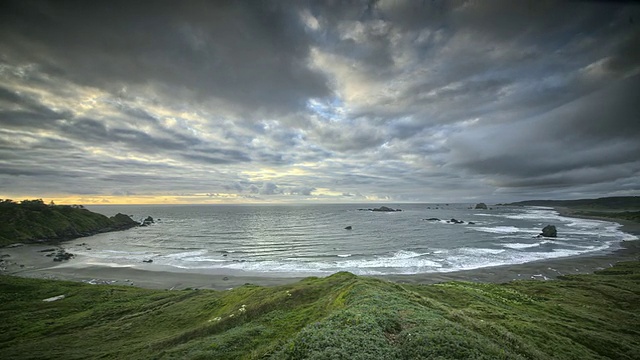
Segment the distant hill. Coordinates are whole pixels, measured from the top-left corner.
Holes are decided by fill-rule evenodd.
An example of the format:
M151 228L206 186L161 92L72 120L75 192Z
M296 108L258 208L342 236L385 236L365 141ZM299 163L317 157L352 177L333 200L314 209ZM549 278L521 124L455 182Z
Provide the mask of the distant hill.
M534 200L515 202L506 205L527 206L547 206L551 207L555 206L585 209L602 210L640 210L640 196L628 196L624 197L606 197L594 199L562 200Z
M5 246L13 243L24 242L31 242L39 240L47 240L54 241L71 239L103 232L128 229L139 225L139 223L133 220L128 215L118 214L110 218L101 214L94 213L80 206L45 204L41 199L35 200L25 200L21 202L16 202L6 199L0 201L0 246Z

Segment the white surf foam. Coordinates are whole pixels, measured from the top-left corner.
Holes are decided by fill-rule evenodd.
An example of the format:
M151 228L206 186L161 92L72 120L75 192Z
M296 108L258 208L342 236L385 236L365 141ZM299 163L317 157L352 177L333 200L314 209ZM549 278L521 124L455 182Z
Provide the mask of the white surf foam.
M502 234L514 234L520 232L521 230L520 228L513 226L497 226L495 227L473 227L474 230L479 231L491 233Z
M495 254L500 254L505 252L507 250L503 249L498 249L480 248L476 248L464 247L457 250L459 251L459 252L472 255L476 255Z
M523 249L535 247L542 245L542 243L535 243L531 244L521 243L513 243L509 244L500 244L501 246L506 247L512 249Z

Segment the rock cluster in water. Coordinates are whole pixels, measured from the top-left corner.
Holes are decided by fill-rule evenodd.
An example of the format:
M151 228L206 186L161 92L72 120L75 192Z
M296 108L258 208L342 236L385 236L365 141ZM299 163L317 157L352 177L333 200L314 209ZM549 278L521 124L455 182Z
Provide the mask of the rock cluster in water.
M403 210L399 209L395 209L384 206L382 206L378 208L372 208L374 209L368 208L363 208L357 209L360 211L365 211L384 212L399 212Z
M485 210L488 209L487 205L484 203L479 203L475 205L475 209L481 209Z
M52 253L45 256L54 256L53 261L58 262L69 260L75 256L74 254L66 252L66 250L65 249L61 249L54 253L56 254Z
M451 219L446 221L447 223L458 224L464 224L465 222L461 220L458 220L454 218ZM437 218L427 218L429 219L424 219L422 220L429 221L442 221L441 219ZM471 225L475 225L475 222L467 222L467 224Z
M146 226L150 225L154 223L154 219L150 216L149 216L145 219L144 219L141 225L142 226Z

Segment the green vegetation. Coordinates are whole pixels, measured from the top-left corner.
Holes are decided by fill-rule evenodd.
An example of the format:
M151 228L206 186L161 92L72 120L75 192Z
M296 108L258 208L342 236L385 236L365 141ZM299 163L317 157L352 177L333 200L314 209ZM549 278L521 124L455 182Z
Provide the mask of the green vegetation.
M607 212L601 211L593 211L577 210L571 213L574 215L593 217L599 217L625 220L629 221L640 222L640 211L629 211L619 212L611 211Z
M624 197L607 197L595 199L563 200L536 200L524 201L508 204L509 205L532 206L566 207L570 208L588 210L640 210L640 196L628 196Z
M626 197L609 197L594 199L564 200L535 200L512 203L506 205L525 206L538 206L559 207L568 208L571 215L590 217L594 217L607 218L615 220L624 220L636 222L640 222L640 196L630 196Z
M0 201L0 247L19 242L28 242L38 240L64 240L94 234L100 232L130 228L139 224L122 213L110 218L103 215L91 212L81 206L56 205L52 203L46 205L41 199L35 200L24 200L19 203L6 199Z
M454 282L435 285L404 285L340 272L326 278L308 278L295 284L275 287L244 286L228 291L195 290L163 291L0 276L0 353L4 359L78 359L82 358L135 359L448 359L640 359L640 261L622 263L591 275L572 275L553 281L518 281L505 284L482 284L466 282ZM47 298L64 294L66 298L53 302L42 302Z

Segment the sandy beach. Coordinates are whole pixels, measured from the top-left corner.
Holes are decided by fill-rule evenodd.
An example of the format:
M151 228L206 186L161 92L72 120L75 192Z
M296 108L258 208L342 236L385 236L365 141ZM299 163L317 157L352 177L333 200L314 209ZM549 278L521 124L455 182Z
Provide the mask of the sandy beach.
M65 242L53 245L41 244L29 244L0 248L0 273L23 277L78 281L93 284L104 284L134 286L157 289L180 289L191 288L224 290L237 287L248 283L263 286L270 286L296 282L302 277L253 274L248 275L221 273L214 270L188 270L151 264L143 264L133 267L97 265L87 262L80 256L61 262L54 262L51 254L65 248ZM622 241L619 245L604 252L518 264L451 272L379 276L383 279L403 283L422 283L426 284L450 281L504 282L527 279L548 280L562 275L588 273L611 266L620 261L635 260L640 259L640 240ZM621 221L623 231L640 236L640 224ZM563 209L557 209L565 215L572 216L570 212ZM67 249L70 253L74 249ZM601 219L608 221L612 219Z

